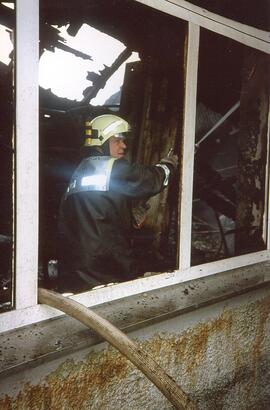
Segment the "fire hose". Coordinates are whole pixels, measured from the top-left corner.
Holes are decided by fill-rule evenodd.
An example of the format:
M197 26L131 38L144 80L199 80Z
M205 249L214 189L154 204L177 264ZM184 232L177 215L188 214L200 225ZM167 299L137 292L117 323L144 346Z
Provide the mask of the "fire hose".
M78 302L63 296L59 293L41 288L39 288L38 293L39 303L48 305L59 310L76 319L93 330L113 346L132 362L163 394L174 406L177 410L195 410L195 405L188 396L164 370L159 365L149 354L140 348L140 346L108 321L99 315Z

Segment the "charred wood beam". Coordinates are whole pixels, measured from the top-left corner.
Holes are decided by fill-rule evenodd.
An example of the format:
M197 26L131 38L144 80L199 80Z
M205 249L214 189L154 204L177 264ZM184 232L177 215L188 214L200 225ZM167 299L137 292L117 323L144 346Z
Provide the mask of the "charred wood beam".
M88 103L96 96L100 89L104 88L108 79L114 74L117 70L131 55L132 51L126 48L118 57L110 67L105 66L105 68L98 74L92 72L88 72L87 79L93 82L92 86L86 88L83 93L84 97L80 102L80 104L84 104Z
M56 28L47 23L40 25L40 34L41 44L41 48L53 47L57 44L59 40L61 41L65 41L63 37L60 34L59 30Z
M248 252L265 248L264 226L265 222L264 218L267 201L265 189L268 176L266 173L267 155L267 147L268 143L267 138L269 114L269 99L270 81L269 77L270 61L269 56L256 50L248 49L245 52L245 57L242 72L242 81L240 115L240 133L238 143L239 156L238 161L238 179L237 183L238 189L236 223L237 232L236 237L236 250L237 254L243 254ZM242 230L242 228L248 228L248 233ZM253 227L260 227L254 231Z
M73 48L68 46L67 45L62 43L58 41L55 45L55 47L63 50L64 51L72 53L74 56L79 57L83 59L93 61L93 60L91 56Z
M59 30L46 23L41 25L40 30L40 49L43 50L45 49L49 51L54 51L54 48L62 49L64 51L71 53L77 57L79 57L83 59L92 61L92 57L89 55L66 45L67 44L62 43L66 40L59 34ZM2 24L10 29L14 29L15 25L15 17L14 10L8 8L0 4L0 24Z
M74 37L78 32L82 25L82 22L81 21L76 23L73 23L71 20L70 23L67 29L68 34Z
M0 23L9 28L12 29L15 27L15 15L14 10L11 9L1 4L0 5Z
M41 42L40 49L43 50L45 49L51 51L55 52L54 51L55 48L61 49L64 51L71 53L77 57L83 58L83 59L92 61L92 57L89 55L64 44L65 40L60 34L59 30L46 23L42 25L41 26L40 30L41 34L40 33Z

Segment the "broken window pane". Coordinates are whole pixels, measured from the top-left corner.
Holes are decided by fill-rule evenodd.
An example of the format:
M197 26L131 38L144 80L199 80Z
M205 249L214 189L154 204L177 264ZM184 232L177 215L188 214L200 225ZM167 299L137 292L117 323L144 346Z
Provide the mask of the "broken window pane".
M14 100L13 87L14 71L13 48L13 10L5 4L1 2L0 7L0 90L1 97L0 114L0 207L1 211L0 216L0 310L5 311L13 307L13 266L12 260L13 238L13 176L14 154L13 137L14 115ZM12 6L12 2L7 5Z
M263 53L252 49L227 38L202 29L200 43L196 128L196 139L192 230L192 265L216 260L266 249L267 231L267 193L266 188L268 183L267 156L268 142L267 144L269 101L269 57Z
M92 119L99 115L113 113L125 118L131 126L131 134L127 142L129 160L148 165L154 165L172 149L179 153L181 149L183 105L184 71L184 48L186 33L186 23L133 1L122 0L118 2L96 1L90 2L81 0L79 6L74 2L65 2L65 8L60 1L54 6L51 2L41 1L41 18L40 41L42 50L40 61L40 264L40 279L44 286L52 287L56 285L57 271L58 251L62 244L58 242L57 229L60 202L67 187L73 171L80 161L84 139L84 119ZM141 272L162 272L175 269L177 265L178 211L178 192L179 182L176 177L173 184L159 195L151 199L146 221L143 228L132 231L132 240L142 267ZM65 42L60 37L67 38Z

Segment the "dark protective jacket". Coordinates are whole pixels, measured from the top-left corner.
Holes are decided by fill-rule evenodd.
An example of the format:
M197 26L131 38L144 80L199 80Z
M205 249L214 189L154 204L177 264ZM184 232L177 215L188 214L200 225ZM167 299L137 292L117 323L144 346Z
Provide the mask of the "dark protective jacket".
M139 275L137 259L132 244L132 222L131 207L133 199L146 199L158 193L163 189L165 178L165 170L157 166L144 166L135 163L131 164L125 159L114 159L110 157L88 157L83 160L77 168L74 173L60 207L59 229L60 235L60 281L63 289L77 286L81 289L83 282L88 287L106 283L124 281L134 278Z

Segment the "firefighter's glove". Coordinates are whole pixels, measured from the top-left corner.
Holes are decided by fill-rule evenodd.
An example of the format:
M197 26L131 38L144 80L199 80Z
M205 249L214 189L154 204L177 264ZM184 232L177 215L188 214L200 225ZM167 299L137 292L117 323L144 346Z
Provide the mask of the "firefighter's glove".
M141 228L145 221L146 220L147 212L150 207L150 206L148 203L144 202L140 202L137 206L132 208L133 224L134 227L137 228Z
M178 156L175 154L166 157L160 160L160 163L155 166L159 167L163 168L163 169L165 173L165 178L163 184L163 185L165 188L168 184L171 177L175 172L177 168L178 164Z
M169 166L170 170L173 172L175 172L178 166L178 164L179 160L177 155L175 154L168 156L160 160L160 164L163 164Z

